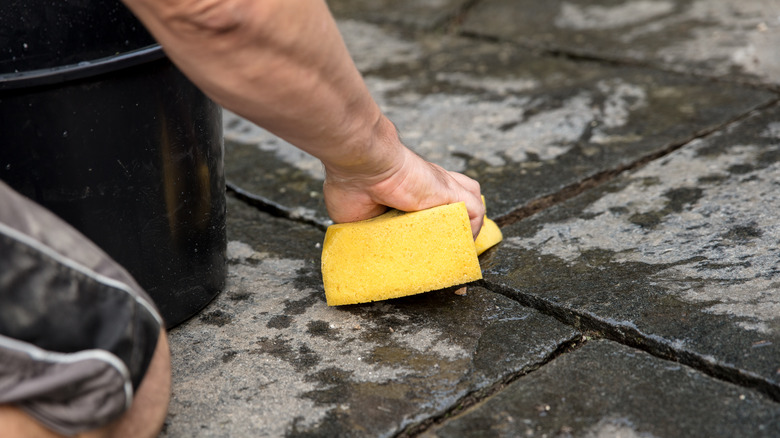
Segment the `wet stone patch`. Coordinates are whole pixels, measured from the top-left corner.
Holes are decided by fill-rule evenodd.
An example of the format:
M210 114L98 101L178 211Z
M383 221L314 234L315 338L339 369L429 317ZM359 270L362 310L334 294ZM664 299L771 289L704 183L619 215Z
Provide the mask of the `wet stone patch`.
M354 34L353 53L375 98L399 128L404 142L423 156L448 169L463 172L481 181L491 215L501 216L531 200L554 193L591 176L626 165L707 132L775 98L770 92L722 84L714 94L712 85L690 77L637 68L618 68L600 64L537 56L511 45L440 36L410 39L370 24L352 22L344 27L347 40ZM285 206L299 215L326 222L327 216L321 194L323 175L321 163L237 116L225 112L226 178L241 188ZM390 52L390 57L370 45L373 41Z
M756 392L720 381L680 364L659 359L648 354L608 341L600 340L590 342L576 351L562 356L536 372L522 377L492 399L428 432L422 436L451 437L518 437L522 436L599 437L696 437L733 436L772 437L780 435L780 407Z
M602 0L583 2L560 0L541 2L530 0L486 0L478 3L468 14L461 28L466 33L512 40L524 44L606 59L649 62L661 67L711 76L780 86L780 55L776 49L780 41L780 4L772 0L753 0L734 2L727 0L632 0L614 1Z
M774 107L708 138L696 141L667 156L609 184L505 229L506 240L497 251L494 264L485 274L489 285L525 302L552 309L572 321L609 333L611 337L693 363L725 378L753 386L780 401L780 239L778 182L780 178L780 108Z
M486 388L515 373L537 366L563 346L580 338L577 330L501 296L472 285L464 297L447 290L378 303L334 308L326 306L319 276L317 252L322 233L314 229L271 217L231 200L229 204L228 287L199 315L170 332L174 374L173 400L163 436L391 436L412 425L445 412L466 395Z

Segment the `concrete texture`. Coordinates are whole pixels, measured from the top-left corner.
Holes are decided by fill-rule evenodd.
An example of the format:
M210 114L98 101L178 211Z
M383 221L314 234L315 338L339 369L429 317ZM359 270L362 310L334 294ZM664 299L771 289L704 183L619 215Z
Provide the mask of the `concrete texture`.
M412 148L435 162L479 179L491 214L502 227L506 240L480 257L485 278L461 296L450 289L374 304L327 308L318 267L324 228L328 225L321 193L322 169L318 161L233 114L225 112L226 176L230 183L228 198L229 279L226 290L195 318L170 331L174 371L173 398L163 437L346 436L730 437L780 435L780 200L780 100L775 39L780 25L775 1L630 1L546 2L483 0L473 1L379 2L335 0L329 3L370 90Z

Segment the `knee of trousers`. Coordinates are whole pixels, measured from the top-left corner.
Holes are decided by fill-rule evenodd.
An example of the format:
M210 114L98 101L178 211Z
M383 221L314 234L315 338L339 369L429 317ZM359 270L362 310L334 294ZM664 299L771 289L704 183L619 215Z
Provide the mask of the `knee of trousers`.
M97 428L117 418L128 409L153 357L162 323L160 315L150 298L126 271L88 239L51 213L0 182L0 403L14 404L54 431L67 435Z

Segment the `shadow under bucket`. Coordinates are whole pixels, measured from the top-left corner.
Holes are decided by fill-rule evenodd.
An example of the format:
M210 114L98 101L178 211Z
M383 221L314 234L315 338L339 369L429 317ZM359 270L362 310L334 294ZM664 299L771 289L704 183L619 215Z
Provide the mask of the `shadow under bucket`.
M174 67L134 17L118 2L84 1L75 6L56 1L57 8L12 1L0 11L0 28L11 30L0 37L0 47L13 47L0 60L0 178L21 193L54 212L82 232L126 268L147 291L161 311L169 329L197 313L223 289L226 275L226 211L221 110ZM62 36L80 27L90 32ZM95 15L105 21L96 31ZM66 26L50 18L65 16ZM53 65L52 59L67 60L68 64ZM40 41L41 35L47 35L48 41Z

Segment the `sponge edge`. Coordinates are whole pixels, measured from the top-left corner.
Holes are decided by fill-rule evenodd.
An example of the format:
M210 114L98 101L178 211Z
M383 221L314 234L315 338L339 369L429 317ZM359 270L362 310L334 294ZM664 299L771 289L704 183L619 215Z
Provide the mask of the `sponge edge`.
M357 222L332 225L328 228L323 245L322 260L322 276L327 302L330 306L368 302L400 297L440 289L481 279L482 275L465 204L461 202L409 213L393 210L375 218Z
M477 254L480 255L488 249L499 243L503 238L502 232L496 223L485 216L484 218L483 225L474 243L475 243Z

